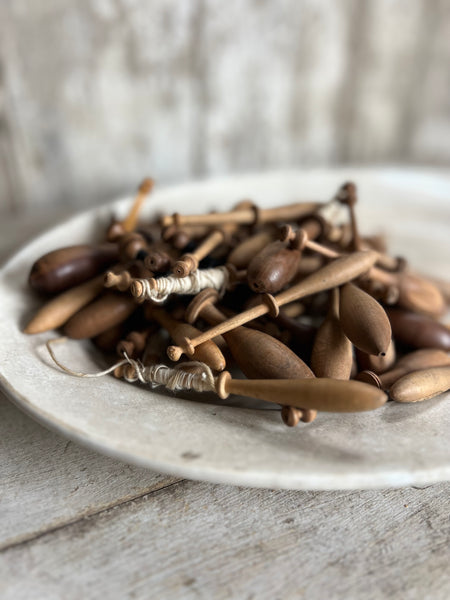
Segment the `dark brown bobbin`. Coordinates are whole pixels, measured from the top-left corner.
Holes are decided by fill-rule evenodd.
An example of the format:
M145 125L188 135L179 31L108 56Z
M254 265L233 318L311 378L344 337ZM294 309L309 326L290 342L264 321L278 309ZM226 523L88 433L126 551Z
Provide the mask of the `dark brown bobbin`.
M291 227L287 225L281 228L280 235L280 240L270 243L257 253L250 262L247 269L247 278L250 288L257 293L275 293L279 291L289 283L296 276L303 249L307 240L307 234L302 232L297 235L293 235Z
M132 260L136 259L140 252L147 253L148 247L147 242L143 235L136 232L131 232L123 235L120 239L118 243L119 247L119 251L120 257L122 261Z
M441 349L445 351L450 351L450 329L441 323L428 316L407 311L396 308L388 308L387 312L391 325L395 341L414 348L432 348Z
M314 377L313 373L305 363L286 346L281 342L264 332L246 327L239 327L223 334L229 348L240 369L248 378L257 378L280 379ZM227 319L224 314L213 305L219 298L218 293L210 288L201 292L192 300L185 313L185 319L191 324L200 316L213 326Z
M147 255L144 260L146 267L156 273L164 273L169 271L173 266L178 254L170 245L164 242L157 242L148 247Z
M340 288L339 305L339 316L342 327L345 334L355 346L367 354L384 356L387 352L392 338L392 332L389 319L383 307L371 296L353 284L347 283Z
M272 313L283 305L305 297L343 284L356 278L369 270L376 260L377 252L367 251L369 252L357 252L337 259L295 285L274 297L267 298L267 302L272 305ZM195 346L218 335L222 334L261 316L271 312L267 303L262 303L235 316L192 339L185 339L183 345L173 346L168 347L168 355L173 360L178 360L183 352L191 354Z
M28 283L35 290L42 293L55 294L80 284L98 275L102 270L118 260L118 250L116 244L105 243L100 245L77 245L57 249L42 256L33 264L29 276Z

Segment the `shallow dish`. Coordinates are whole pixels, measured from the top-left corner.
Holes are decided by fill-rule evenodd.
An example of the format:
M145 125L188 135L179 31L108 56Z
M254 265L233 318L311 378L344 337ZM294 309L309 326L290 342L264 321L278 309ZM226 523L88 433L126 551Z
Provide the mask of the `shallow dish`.
M32 262L40 255L60 246L94 240L101 236L112 213L125 214L132 199L125 199L84 213L52 229L27 245L8 262L0 273L0 293L2 300L0 359L1 382L5 391L18 406L41 423L67 437L108 455L158 471L193 479L260 487L296 489L344 489L418 485L450 479L450 418L449 393L418 405L388 404L372 413L352 414L320 414L313 423L289 429L282 424L278 410L241 408L207 395L204 400L189 394L172 396L106 377L97 380L76 378L61 372L51 363L43 342L55 336L54 332L30 337L21 333L21 329L39 303L27 289L26 279ZM353 170L283 172L233 177L177 186L156 191L148 201L144 213L149 216L155 211L193 213L212 209L225 210L241 198L250 197L262 206L312 199L324 200L330 197L342 182L350 178L358 184L361 199L357 209L363 233L385 232L388 237L390 253L406 255L415 269L431 275L448 276L450 205L450 179L427 172ZM93 351L90 343L71 342L56 349L59 358L77 370L96 371L105 365L104 359Z

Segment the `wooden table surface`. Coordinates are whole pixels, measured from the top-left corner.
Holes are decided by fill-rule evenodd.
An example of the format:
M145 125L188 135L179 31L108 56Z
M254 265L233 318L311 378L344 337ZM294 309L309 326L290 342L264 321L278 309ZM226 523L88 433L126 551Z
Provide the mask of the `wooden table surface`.
M363 598L367 599L390 598L447 600L450 596L450 484L444 483L421 488L368 491L306 492L249 489L187 481L130 466L92 452L44 429L15 407L6 397L0 394L0 599L156 598L213 599ZM62 210L50 215L42 212L37 216L4 220L0 226L0 256L6 256L13 248L63 214Z

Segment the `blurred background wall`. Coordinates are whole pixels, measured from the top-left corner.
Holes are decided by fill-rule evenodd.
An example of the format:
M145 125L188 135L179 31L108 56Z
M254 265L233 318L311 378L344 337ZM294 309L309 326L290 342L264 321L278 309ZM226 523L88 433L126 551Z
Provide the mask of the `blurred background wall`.
M347 164L413 164L446 166L450 164L450 6L449 0L74 0L4 0L0 4L0 214L48 204L86 206L134 189L144 175L150 175L164 183L238 171Z

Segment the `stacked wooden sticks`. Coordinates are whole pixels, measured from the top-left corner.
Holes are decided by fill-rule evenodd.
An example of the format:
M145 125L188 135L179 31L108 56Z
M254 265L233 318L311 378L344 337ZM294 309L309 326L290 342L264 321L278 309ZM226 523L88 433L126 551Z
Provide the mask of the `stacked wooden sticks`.
M96 345L106 351L116 350L121 360L115 371L115 376L178 390L214 391L223 399L231 392L280 404L283 421L289 426L314 420L318 411L347 412L371 410L384 404L389 397L399 402L417 402L434 396L450 388L450 330L439 321L449 300L447 284L427 279L411 271L404 260L388 256L382 239L361 237L354 212L358 193L353 183L344 184L330 202L300 202L264 210L249 201L239 202L232 211L193 215L164 216L151 223L137 224L142 201L153 189L152 179L143 181L128 217L122 221L112 220L102 245L76 246L56 250L40 258L32 267L28 283L39 292L54 295L28 323L25 333L38 333L61 327L65 335L73 339L91 338ZM345 205L349 217L338 224L324 217L331 205ZM238 368L249 379L233 379L225 367ZM188 360L177 366L167 365L167 356L176 363L184 353Z

